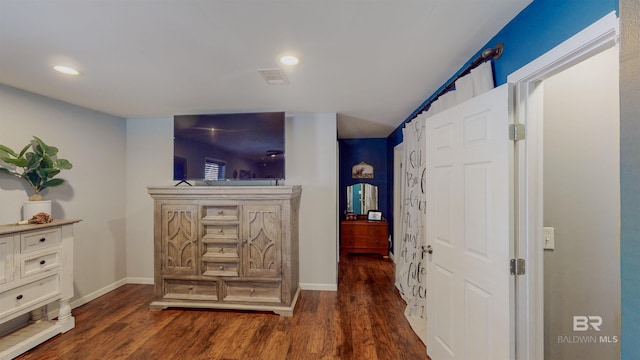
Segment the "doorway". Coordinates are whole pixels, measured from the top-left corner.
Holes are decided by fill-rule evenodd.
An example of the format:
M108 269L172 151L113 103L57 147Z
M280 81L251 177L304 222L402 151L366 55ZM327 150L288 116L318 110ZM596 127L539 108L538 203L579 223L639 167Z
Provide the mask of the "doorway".
M619 65L618 47L613 47L589 58L543 81L543 164L544 278L544 359L590 358L611 359L620 358L620 257L619 251L620 229L620 138L618 69Z
M544 266L545 254L543 248L546 241L543 231L545 225L544 202L544 174L546 170L544 163L545 85L552 77L609 49L613 50L617 57L618 21L616 15L612 12L582 31L507 77L507 81L515 86L516 122L526 126L526 140L516 142L515 153L518 165L516 184L516 243L515 256L526 261L526 271L524 275L516 277L517 337L516 350L519 359L545 359L545 352L544 295L545 291L544 274ZM569 323L568 340L573 341L573 336L589 336L589 340L601 341L599 336L578 332L574 332L574 328L581 329L582 325L575 327L573 321L576 316L579 323L585 319L589 326L599 326L598 314L572 313L582 311L576 308L563 310L566 315L563 321ZM571 144L573 132L561 134L562 141ZM584 277L601 275L587 269L588 273L579 272ZM553 275L561 276L565 273L561 268ZM584 302L590 295L583 294L580 301ZM609 116L616 119L619 127L619 115ZM571 183L572 187L580 186L580 183ZM619 236L614 240L618 245L612 246L619 246ZM568 342L566 337L556 341ZM579 158L589 160L588 156L580 156ZM582 222L591 221L583 216ZM615 74L610 76L617 79L619 75ZM588 128L586 121L582 128ZM588 87L598 87L597 83ZM578 304L569 302L572 307ZM579 250L574 247L569 250ZM580 208L576 213L584 209ZM566 344L572 346L577 344Z

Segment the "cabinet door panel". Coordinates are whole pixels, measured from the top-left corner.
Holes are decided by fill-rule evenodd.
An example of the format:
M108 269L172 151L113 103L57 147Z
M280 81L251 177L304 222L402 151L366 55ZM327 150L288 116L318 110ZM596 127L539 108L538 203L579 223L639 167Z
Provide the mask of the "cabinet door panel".
M0 237L0 285L7 283L13 280L14 254L14 243L13 236L8 236L4 237Z
M162 205L162 248L163 270L164 274L197 274L197 260L198 222L197 218L198 210L197 206L191 205Z
M279 205L262 205L248 204L243 207L243 216L245 228L243 234L243 263L245 276L279 276L281 272L281 261L280 257L281 239L281 211Z

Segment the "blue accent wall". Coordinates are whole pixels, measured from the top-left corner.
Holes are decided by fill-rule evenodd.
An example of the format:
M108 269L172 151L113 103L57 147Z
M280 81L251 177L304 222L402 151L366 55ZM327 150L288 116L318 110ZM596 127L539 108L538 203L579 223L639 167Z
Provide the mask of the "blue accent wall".
M391 210L388 206L388 200L390 197L390 190L388 184L388 174L387 139L383 138L376 138L372 139L341 139L338 141L340 158L339 163L339 203L340 219L344 219L344 215L346 210L346 187L353 184L362 182L378 186L378 207L388 221L390 222ZM352 166L364 161L374 167L374 179L352 179L351 174Z
M619 13L619 0L535 0L494 37L478 48L478 52L459 70L463 69L485 49L501 41L504 45L504 52L501 58L494 62L495 80L497 86L506 83L507 76L537 58L612 11ZM640 292L640 224L640 205L637 179L640 177L636 159L640 157L637 133L637 121L633 124L620 123L623 130L621 152L622 220L621 253L622 309L622 332L621 347L622 359L640 359ZM402 141L401 125L389 135L387 145L389 178L393 180L393 148ZM404 122L413 118L423 106L419 106ZM437 89L423 104L427 103L442 89ZM630 129L626 135L624 129ZM450 81L456 75L452 74Z
M497 43L502 42L505 50L500 58L493 63L496 87L506 83L507 76L558 45L612 11L618 11L618 0L535 0L483 46L479 47L477 51L458 72L465 68L487 48L494 47ZM428 98L414 112L409 115L405 122L413 118L419 113L421 108L426 104L455 77L457 72L444 84ZM391 148L403 141L401 132L402 124L388 137L389 144Z

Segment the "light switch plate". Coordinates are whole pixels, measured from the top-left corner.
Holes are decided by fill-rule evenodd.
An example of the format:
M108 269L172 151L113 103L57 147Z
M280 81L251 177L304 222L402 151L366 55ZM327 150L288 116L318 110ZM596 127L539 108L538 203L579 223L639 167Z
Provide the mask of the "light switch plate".
M552 227L543 227L543 249L550 250L554 250L555 248L555 239L554 228Z

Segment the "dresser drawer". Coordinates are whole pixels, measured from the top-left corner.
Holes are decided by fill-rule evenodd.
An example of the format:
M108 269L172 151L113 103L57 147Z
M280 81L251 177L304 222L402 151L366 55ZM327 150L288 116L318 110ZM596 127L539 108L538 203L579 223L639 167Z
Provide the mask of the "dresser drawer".
M374 237L360 236L343 236L340 243L344 246L355 247L375 247L388 248L388 239L379 237L378 238Z
M46 300L50 300L60 294L60 283L59 274L54 275L13 289L0 294L0 318L19 311L30 306L36 305L40 302Z
M223 292L224 294L223 301L257 302L277 303L281 302L281 284L279 281L275 282L236 281L225 281L223 287Z
M191 281L187 280L165 279L164 284L163 298L168 299L178 299L201 300L218 301L218 283L215 281Z
M234 242L235 243L224 243L208 243L204 244L204 256L208 257L229 258L238 258L238 244Z
M212 257L209 258L206 253L203 257L203 275L208 276L239 276L238 267L238 261L228 261L227 259L223 259Z
M25 277L41 273L48 271L57 270L60 266L60 250L56 250L56 251L34 255L24 257L21 262L21 273L22 277Z
M238 229L238 224L208 224L204 226L205 233L203 237L203 241L208 242L214 241L217 239L222 239L237 240L239 232Z
M32 232L21 234L21 252L24 253L35 251L51 247L59 246L61 239L61 234L60 229L47 229L49 230L44 230Z
M222 220L229 221L237 221L239 218L238 213L239 215L238 205L205 205L203 213L204 213L204 219L209 220L214 220L218 221Z
M386 237L387 233L387 226L377 225L366 226L358 224L356 225L349 226L347 225L343 225L342 230L342 235L358 235L376 237Z

